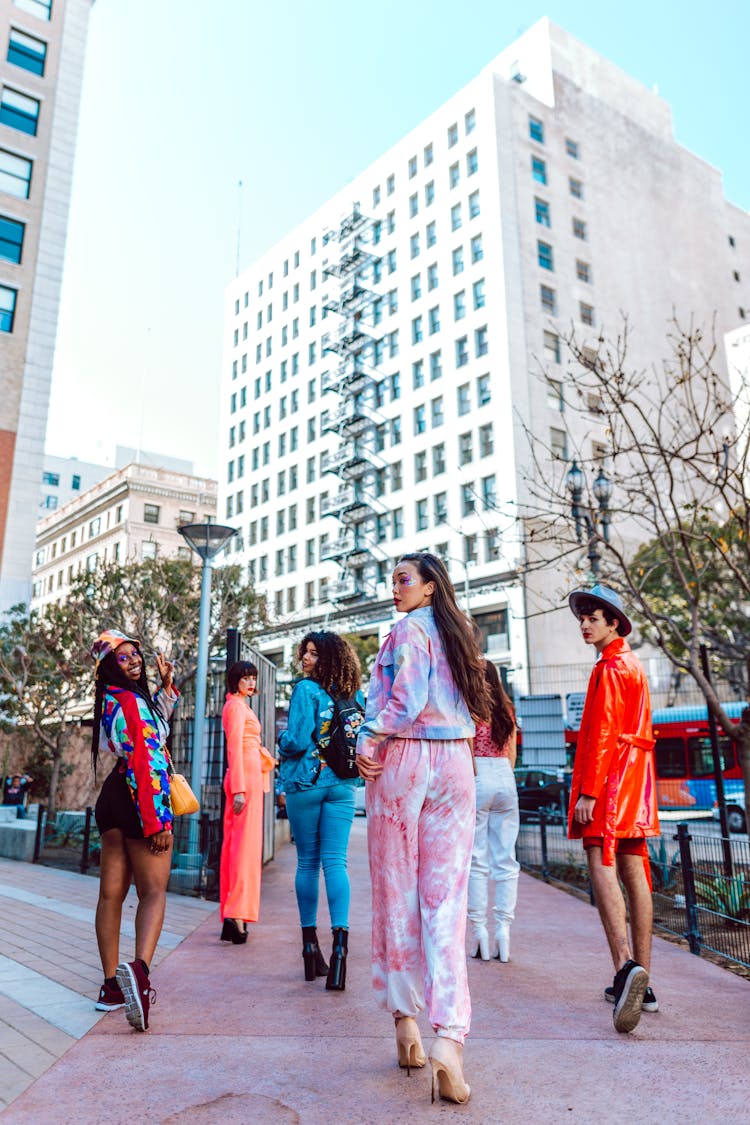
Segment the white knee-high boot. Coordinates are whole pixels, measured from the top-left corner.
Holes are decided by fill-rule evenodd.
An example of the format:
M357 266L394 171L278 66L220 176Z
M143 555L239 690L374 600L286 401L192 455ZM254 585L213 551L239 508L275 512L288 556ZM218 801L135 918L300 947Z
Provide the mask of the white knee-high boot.
M486 961L490 959L490 947L487 920L488 894L488 879L486 875L471 874L469 879L468 896L468 917L472 927L472 956Z
M495 898L493 910L495 922L495 943L496 949L493 955L502 962L507 962L509 958L510 946L510 925L514 918L517 898L518 876L516 875L508 879L495 881Z

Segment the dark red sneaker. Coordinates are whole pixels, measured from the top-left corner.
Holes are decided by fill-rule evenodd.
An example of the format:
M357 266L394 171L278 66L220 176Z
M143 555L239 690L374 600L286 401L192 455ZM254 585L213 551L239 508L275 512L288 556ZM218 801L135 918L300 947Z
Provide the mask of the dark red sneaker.
M95 1007L97 1011L113 1011L125 1006L125 998L119 984L111 985L105 980L101 988Z
M128 1021L136 1030L143 1031L148 1029L148 1019L150 1004L155 1000L156 994L150 985L149 977L146 973L140 960L118 965L116 972L117 981L123 993L126 1007L126 1016Z

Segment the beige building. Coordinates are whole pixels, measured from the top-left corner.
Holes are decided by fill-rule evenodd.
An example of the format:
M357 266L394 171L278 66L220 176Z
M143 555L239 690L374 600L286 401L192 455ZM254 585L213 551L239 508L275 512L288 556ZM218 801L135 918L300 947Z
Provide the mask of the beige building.
M0 611L17 602L27 602L30 591L29 561L33 550L62 273L88 21L92 0L0 0Z
M217 485L213 480L134 463L112 474L40 521L37 526L36 548L33 557L32 608L39 609L66 596L74 576L84 570L91 571L108 561L131 562L162 555L191 557L191 551L176 529L182 524L215 520Z

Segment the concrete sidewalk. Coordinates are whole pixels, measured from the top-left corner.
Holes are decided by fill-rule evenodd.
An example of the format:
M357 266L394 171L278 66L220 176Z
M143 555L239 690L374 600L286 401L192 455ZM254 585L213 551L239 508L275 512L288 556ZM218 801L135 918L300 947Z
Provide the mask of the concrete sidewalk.
M536 1124L601 1121L605 1125L696 1125L746 1117L749 1097L750 990L747 981L656 938L652 979L663 1011L645 1016L631 1036L619 1036L612 1027L612 1009L601 997L613 974L596 913L587 903L523 875L509 964L469 962L474 1015L465 1055L466 1076L473 1090L469 1106L430 1105L429 1070L405 1073L397 1068L392 1021L373 1006L369 982L369 894L364 821L356 820L351 845L352 907L349 972L346 993L326 993L323 981L304 982L293 884L296 852L285 846L264 873L262 918L244 947L220 944L217 911L162 960L151 977L158 994L147 1035L131 1031L121 1011L103 1017L3 1113L2 1120L19 1125L63 1125L246 1122L354 1123L463 1121ZM68 939L67 927L59 931L59 965L78 971L79 951ZM428 1043L432 1033L422 1017L423 1036Z

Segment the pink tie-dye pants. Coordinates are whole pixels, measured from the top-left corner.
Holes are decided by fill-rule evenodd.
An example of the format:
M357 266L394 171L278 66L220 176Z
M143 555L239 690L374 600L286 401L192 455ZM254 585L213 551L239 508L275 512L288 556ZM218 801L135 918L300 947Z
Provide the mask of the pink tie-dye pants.
M386 767L377 781L367 783L368 846L373 898L372 977L378 1003L390 1012L413 1016L425 1008L436 1034L462 1041L469 1030L471 1011L467 974L465 943L467 892L475 819L475 789L471 754L467 741L392 739L379 752Z

